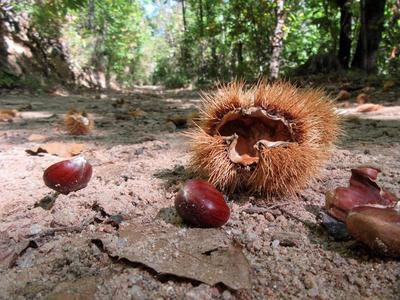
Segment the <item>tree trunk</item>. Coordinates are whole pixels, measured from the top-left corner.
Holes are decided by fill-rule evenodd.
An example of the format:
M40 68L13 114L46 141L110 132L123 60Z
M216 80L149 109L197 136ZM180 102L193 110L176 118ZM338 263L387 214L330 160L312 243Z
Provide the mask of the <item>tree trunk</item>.
M202 0L199 0L199 20L200 36L202 37L204 36L203 19L203 7Z
M94 24L95 14L95 0L89 0L88 3L88 9L87 24L87 28L92 31L93 31L95 26Z
M351 35L352 19L352 15L350 7L351 2L347 0L338 0L337 3L340 9L341 14L340 21L340 34L339 43L338 58L343 68L349 68L351 48L351 42L352 44Z
M399 56L400 40L396 38L397 33L389 32L389 37L392 42L393 40L392 46L393 44L392 50L390 54L389 60L392 60ZM389 27L394 28L396 28L398 20L400 20L400 0L396 0L396 1L393 5L392 9L392 14L393 14L391 19L389 22Z
M240 78L243 76L243 44L240 40L236 45L236 58L237 62L235 75Z
M383 29L384 13L385 4L386 0L361 0L360 5L360 19L361 25L358 40L356 51L353 60L352 67L361 69L368 73L373 73L377 71L377 53L378 51Z
M183 27L185 33L187 30L187 26L186 13L185 0L181 0L182 10L182 11Z
M276 0L277 8L276 15L277 13L277 21L272 40L272 53L269 68L269 76L270 80L274 80L278 78L281 60L281 55L283 48L283 43L284 33L283 28L285 23L286 17L286 12L284 9L285 0Z

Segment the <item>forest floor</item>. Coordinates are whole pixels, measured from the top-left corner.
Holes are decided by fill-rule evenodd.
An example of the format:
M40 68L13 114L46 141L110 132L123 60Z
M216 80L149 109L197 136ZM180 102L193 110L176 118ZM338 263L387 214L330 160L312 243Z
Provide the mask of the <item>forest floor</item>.
M337 102L346 116L343 124L344 132L331 158L321 172L321 176L295 199L265 199L252 195L236 194L228 198L232 218L220 229L191 230L179 221L173 208L175 195L182 183L191 176L187 170L188 154L185 147L186 138L182 130L167 119L177 116L189 116L198 110L200 98L197 92L185 90L163 90L155 87L139 88L123 94L38 95L21 92L0 91L0 109L17 109L21 112L13 121L0 123L0 299L282 299L306 298L329 299L398 299L400 292L400 261L376 256L354 241L336 241L320 226L317 215L323 210L326 191L348 184L350 169L362 165L373 165L382 169L379 179L381 185L400 196L400 88L393 87L384 91L380 82L369 90L370 101L385 106L377 111L356 114L355 96L362 91L354 88L350 100ZM93 178L85 189L59 197L51 211L33 205L50 191L42 181L43 170L62 158L51 154L31 155L26 152L49 142L66 142L84 144L84 154L93 166ZM62 127L62 116L72 107L85 110L94 117L96 127L91 135L80 137L66 135ZM179 260L180 253L171 253L151 243L165 239L166 246L186 241L186 259ZM228 249L221 259L226 265L207 266L216 256L212 253L223 244ZM322 86L334 95L338 94L342 82L325 82ZM208 246L207 238L214 246L198 254L199 248ZM195 261L194 271L187 263L192 257ZM204 272L210 271L209 278L204 280ZM130 237L124 242L117 237ZM160 250L165 257L160 262Z

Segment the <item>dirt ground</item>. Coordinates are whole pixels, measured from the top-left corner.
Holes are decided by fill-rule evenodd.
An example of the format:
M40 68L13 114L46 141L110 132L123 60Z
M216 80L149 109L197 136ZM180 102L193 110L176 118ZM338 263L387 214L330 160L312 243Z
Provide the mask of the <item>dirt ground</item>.
M167 119L176 116L187 116L197 111L200 101L199 93L185 90L171 91L148 87L124 94L88 94L61 96L35 95L2 91L0 95L0 109L17 109L22 112L12 123L0 122L0 257L4 261L0 266L0 299L263 299L398 299L400 292L400 261L371 254L356 241L336 241L320 226L317 216L323 209L325 192L347 184L351 168L362 165L372 165L381 168L380 183L399 197L400 190L400 89L393 88L385 92L379 86L372 92L371 101L385 106L382 110L366 113L354 113L356 91L348 102L339 102L340 112L346 116L343 126L344 132L332 157L317 180L300 194L298 199L264 199L254 195L236 194L228 198L232 218L221 229L229 238L239 243L250 267L251 288L236 290L221 284L211 286L192 279L159 273L145 265L112 257L92 238L98 234L118 236L118 230L126 223L162 226L167 231L172 228L185 229L185 225L176 220L173 209L174 197L181 184L191 176L187 170L188 154L185 147L184 129L178 128ZM93 166L94 175L86 189L59 198L51 211L33 205L50 191L42 182L43 169L63 158L48 154L31 156L24 150L36 148L45 141L31 141L33 133L47 136L46 142L57 141L83 143L86 147L84 154ZM60 123L62 116L72 107L85 110L94 116L96 127L91 135L80 137L66 135ZM337 93L336 89L327 87L328 92ZM132 111L140 112L134 116L130 115Z

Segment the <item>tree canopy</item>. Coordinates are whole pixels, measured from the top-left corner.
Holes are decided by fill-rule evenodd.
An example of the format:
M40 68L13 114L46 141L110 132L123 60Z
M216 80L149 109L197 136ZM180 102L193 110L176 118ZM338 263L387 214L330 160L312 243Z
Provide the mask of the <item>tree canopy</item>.
M33 25L42 36L61 40L68 52L69 59L74 66L83 70L102 71L108 79L113 79L125 86L136 84L164 84L170 87L179 87L190 83L205 84L218 80L225 81L240 78L251 80L270 75L272 63L278 76L290 76L302 71L313 72L312 68L301 69L303 65L312 64L316 57L328 57L340 63L333 70L352 68L387 75L399 73L400 17L400 0L353 0L326 0L322 1L312 0L262 0L175 0L57 0L17 1L8 1L12 13L24 13L28 15ZM331 71L331 63L326 70Z

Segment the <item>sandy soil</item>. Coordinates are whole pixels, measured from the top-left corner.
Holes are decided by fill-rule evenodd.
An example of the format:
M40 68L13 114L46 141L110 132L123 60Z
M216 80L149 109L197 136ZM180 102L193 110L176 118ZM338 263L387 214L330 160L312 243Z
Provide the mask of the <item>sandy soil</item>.
M112 258L97 244L93 242L93 235L100 233L118 234L118 227L110 221L110 216L119 216L123 222L162 226L167 230L172 226L185 227L174 221L173 201L181 183L190 177L186 168L188 157L182 130L166 120L175 115L185 116L197 111L200 101L198 94L190 91L165 91L153 88L146 88L123 95L116 94L68 96L38 96L3 92L0 96L0 108L20 109L22 114L11 123L0 123L0 254L13 251L13 258L0 266L0 299L268 299L294 298L341 299L398 299L400 291L400 260L377 257L355 241L336 242L318 223L317 216L324 206L324 193L340 185L347 185L351 168L366 164L378 166L383 170L380 177L382 185L400 196L400 106L400 90L385 92L377 91L373 98L388 107L372 113L358 114L350 107L344 111L348 117L344 123L345 134L339 142L337 149L317 180L296 199L265 199L250 195L232 195L228 200L232 217L222 229L231 239L239 242L251 268L251 289L235 291L223 285L210 286L193 280L171 276L161 276L146 266ZM62 159L54 155L32 156L24 151L41 145L42 141L28 141L31 134L47 135L48 141L77 142L86 144L85 157L93 164L94 176L86 189L58 198L53 209L49 212L33 204L50 192L42 180L43 169ZM72 137L65 134L59 121L70 107L84 109L95 117L96 127L92 135L82 137ZM146 113L142 116L132 117L127 113L139 109ZM281 204L269 210L248 209L254 207L268 207L277 203Z

